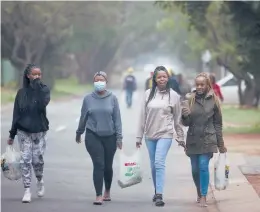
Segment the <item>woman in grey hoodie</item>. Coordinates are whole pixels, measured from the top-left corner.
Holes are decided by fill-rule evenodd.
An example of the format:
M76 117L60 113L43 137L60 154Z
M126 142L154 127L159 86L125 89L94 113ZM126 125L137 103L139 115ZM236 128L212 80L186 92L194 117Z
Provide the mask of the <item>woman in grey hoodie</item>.
M96 199L94 202L95 205L102 205L103 201L111 201L110 195L110 191L113 175L113 160L117 147L121 149L122 147L122 129L121 116L118 101L116 96L110 92L106 90L107 76L105 72L97 72L94 76L94 86L95 90L90 94L86 95L84 99L81 111L81 115L78 128L76 132L76 142L81 143L81 136L86 128L85 139L85 146L92 160L94 169L93 172L93 179L96 192ZM103 184L103 180L105 184L105 189L104 196L102 196Z
M180 123L181 117L180 96L175 91L170 88L169 79L169 75L166 68L162 66L160 66L155 69L153 77L152 88L146 91L145 96L145 100L142 106L138 131L136 146L140 147L144 135L150 159L153 183L154 183L155 193L153 200L156 206L164 206L163 197L162 198L163 193L165 173L165 162L168 151L171 146L173 138L182 146L185 147L183 130Z

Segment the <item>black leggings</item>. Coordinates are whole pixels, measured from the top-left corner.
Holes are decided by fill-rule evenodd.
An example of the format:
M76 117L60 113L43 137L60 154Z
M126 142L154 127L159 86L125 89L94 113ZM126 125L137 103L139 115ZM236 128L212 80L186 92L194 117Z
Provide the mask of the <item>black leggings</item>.
M109 191L111 187L113 175L113 167L112 169L114 156L117 148L116 141L116 137L115 135L109 136L102 136L102 137L95 134L91 131L87 129L85 136L85 142L86 148L90 155L92 160L94 169L93 172L93 177L94 185L96 192L96 196L100 196L102 195L103 185L103 181L104 179L105 187L106 191Z

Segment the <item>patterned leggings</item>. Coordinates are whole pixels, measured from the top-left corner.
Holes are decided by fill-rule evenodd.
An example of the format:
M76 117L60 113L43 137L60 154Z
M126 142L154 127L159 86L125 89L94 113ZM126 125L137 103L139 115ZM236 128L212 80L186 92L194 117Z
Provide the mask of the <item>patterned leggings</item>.
M32 177L32 168L30 167L33 167L35 175L38 181L40 181L43 177L44 162L43 157L46 147L46 132L34 133L27 133L23 131L18 130L17 135L20 147L21 155L21 165L24 188L30 188Z

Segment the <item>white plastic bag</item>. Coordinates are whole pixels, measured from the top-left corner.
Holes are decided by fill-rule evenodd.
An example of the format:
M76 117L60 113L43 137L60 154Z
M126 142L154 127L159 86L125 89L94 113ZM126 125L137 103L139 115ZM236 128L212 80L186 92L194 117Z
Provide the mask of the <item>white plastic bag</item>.
M10 180L15 181L13 180L18 180L22 177L20 165L20 160L21 156L19 152L15 151L14 147L12 145L8 145L6 148L6 152L1 156L1 166L3 173L4 177L5 177Z
M142 182L142 174L140 162L140 149L137 149L136 153L134 155L130 156L126 156L121 149L120 154L120 174L118 182L118 185L122 188L124 188L132 186Z
M220 153L218 156L217 160L215 161L214 168L214 179L215 189L218 190L224 190L228 187L229 181L229 164L228 162L226 153Z

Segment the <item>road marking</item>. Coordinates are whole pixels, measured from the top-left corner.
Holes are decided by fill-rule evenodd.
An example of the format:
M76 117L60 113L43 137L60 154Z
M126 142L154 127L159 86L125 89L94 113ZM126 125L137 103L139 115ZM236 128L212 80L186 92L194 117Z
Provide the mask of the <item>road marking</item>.
M67 127L65 126L59 126L58 129L57 127L55 131L58 132L65 130Z

